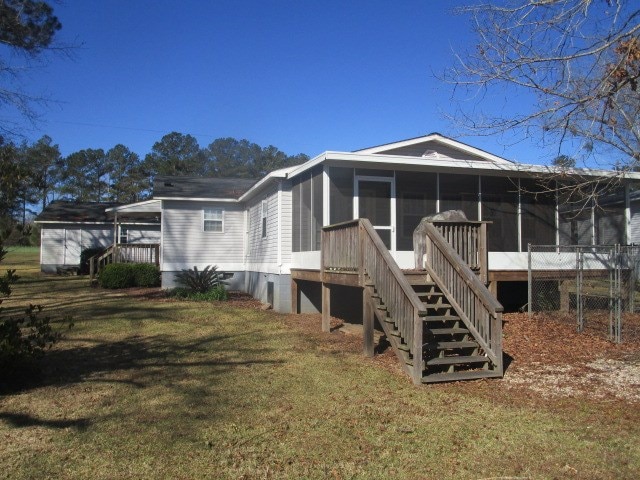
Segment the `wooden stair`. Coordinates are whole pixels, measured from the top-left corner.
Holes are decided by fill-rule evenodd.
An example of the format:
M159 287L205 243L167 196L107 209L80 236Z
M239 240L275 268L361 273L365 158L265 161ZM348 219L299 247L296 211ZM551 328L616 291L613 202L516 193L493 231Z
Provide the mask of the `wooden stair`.
M426 273L413 271L404 275L424 305L424 311L420 317L423 327L423 349L418 355L422 364L422 383L444 382L496 377L502 377L501 369L497 368L483 350L471 331L457 314L450 301ZM366 287L375 315L396 355L401 362L406 372L411 375L414 363L414 355L411 347L402 336L399 321L390 315L384 301L371 282L368 282Z

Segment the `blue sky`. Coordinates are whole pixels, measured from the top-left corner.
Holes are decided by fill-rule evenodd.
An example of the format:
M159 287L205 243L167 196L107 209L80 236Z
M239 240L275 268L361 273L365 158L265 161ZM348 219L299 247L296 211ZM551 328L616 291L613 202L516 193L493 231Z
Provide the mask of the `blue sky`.
M245 138L264 146L272 144L289 154L306 153L313 156L327 150L352 150L438 131L499 155L528 163L549 161L530 143L505 148L500 138L463 138L442 112L451 111L451 88L433 76L455 61L452 53L470 43L468 19L450 13L458 1L342 1L68 0L52 4L63 26L58 37L59 42L81 44L70 60L54 55L46 67L30 71L26 87L30 92L45 94L55 101L41 112L41 122L26 133L32 141L48 133L65 155L84 148L110 148L119 142L144 156L154 143L171 130L194 135L202 147L219 137ZM511 108L505 98L493 104L493 108Z

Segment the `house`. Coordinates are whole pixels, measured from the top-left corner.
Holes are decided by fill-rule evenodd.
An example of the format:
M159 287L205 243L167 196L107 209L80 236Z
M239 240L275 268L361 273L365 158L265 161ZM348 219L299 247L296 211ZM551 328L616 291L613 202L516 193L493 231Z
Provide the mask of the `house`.
M626 243L638 241L632 217L631 182L640 180L640 174L630 174L621 181L613 200L597 205L569 194L558 195L555 190L558 172L544 166L519 164L438 134L433 134L351 152L326 151L303 164L273 172L258 180L158 176L154 180L153 201L109 208L114 215L153 209L160 217L160 264L163 288L175 287L175 275L183 269L216 265L220 270L232 273L231 288L242 290L269 304L278 312L323 312L323 329L329 329L329 315L363 317L366 353L373 354L373 317L377 318L406 371L416 383L502 375L501 326L502 306L496 301L512 295L516 282L527 284L527 245ZM562 180L570 183L578 179L615 179L616 173L602 170L574 170ZM423 216L453 210L462 211L467 218L450 228L436 218L423 225ZM418 241L420 252L414 251L414 232L420 224Z
M629 202L620 202L605 210L594 205L580 206L579 212L573 211L552 192L545 192L538 184L541 177L556 175L554 171L542 166L517 164L438 134L426 136L353 152L326 152L299 166L274 172L259 181L157 177L154 188L154 199L162 201L162 266L164 287L173 287L173 275L183 268L216 264L223 270L237 272L234 283L265 301L273 294L273 307L280 311L290 311L291 272L320 269L321 227L361 217L368 217L402 269L414 267L412 235L421 218L427 214L454 209L462 210L469 220L488 221L489 280L496 292L500 281L526 281L527 244L623 243L638 241L630 237L631 213ZM580 171L581 175L610 178L612 171Z
M80 266L80 256L83 250L94 248L106 248L114 243L139 244L152 244L160 242L160 227L159 214L142 216L138 215L121 216L120 223L114 223L113 210L127 207L115 203L101 202L76 202L57 200L48 205L35 219L41 230L41 243L40 258L41 272L54 273L61 268L75 268Z

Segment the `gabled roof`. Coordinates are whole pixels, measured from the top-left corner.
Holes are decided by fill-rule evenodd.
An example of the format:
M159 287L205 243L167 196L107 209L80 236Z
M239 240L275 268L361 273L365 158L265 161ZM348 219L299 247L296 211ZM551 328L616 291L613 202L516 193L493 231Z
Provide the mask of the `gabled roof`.
M109 202L77 202L71 201L57 200L52 202L36 217L35 222L40 223L58 222L73 223L103 223L112 222L112 216L108 214L105 210L120 205L119 203Z
M497 163L514 163L508 160L442 135L438 133L432 133L427 135L367 148L355 151L354 153L367 154L381 154L433 159L457 159L483 161L489 161Z
M168 199L232 199L237 200L258 181L254 179L211 178L180 176L159 176L155 177L153 184L153 199L157 200Z

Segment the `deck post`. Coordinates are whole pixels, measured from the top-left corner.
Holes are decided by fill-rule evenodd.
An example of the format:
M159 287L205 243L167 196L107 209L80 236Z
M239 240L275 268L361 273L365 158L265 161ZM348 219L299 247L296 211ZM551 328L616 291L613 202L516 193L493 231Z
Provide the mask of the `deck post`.
M423 323L421 318L416 310L414 310L413 319L413 346L412 344L413 360L412 374L414 384L419 385L422 383L423 368L422 367L423 360L422 356L423 342Z
M371 302L371 287L364 287L362 291L363 309L363 342L364 354L369 357L374 357L374 314Z
M298 300L299 296L298 285L297 281L295 279L291 279L291 312L295 314L300 313L299 310Z
M488 260L487 237L487 223L480 223L480 234L478 240L478 264L480 268L480 279L483 284L487 285L488 279Z
M322 332L330 332L330 316L331 294L331 287L329 283L322 282Z

